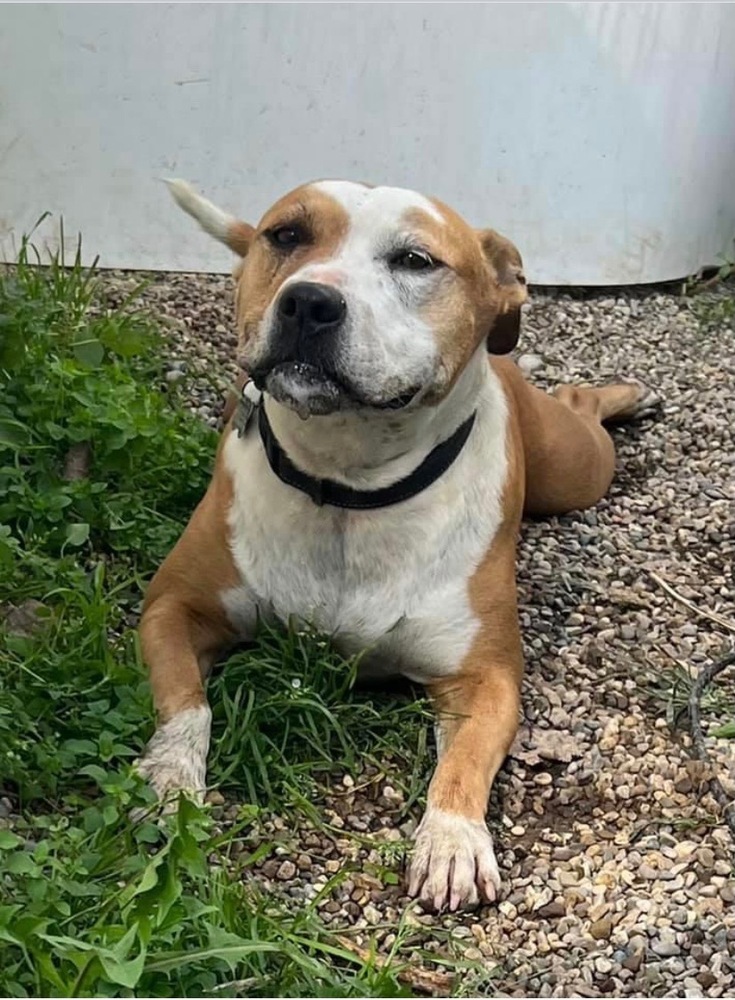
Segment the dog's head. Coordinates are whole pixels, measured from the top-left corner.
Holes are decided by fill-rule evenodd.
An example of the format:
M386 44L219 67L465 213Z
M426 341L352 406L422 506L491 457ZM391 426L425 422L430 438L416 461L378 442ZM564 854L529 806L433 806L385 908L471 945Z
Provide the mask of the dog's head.
M170 183L175 199L210 232L244 258L237 270L238 359L259 387L304 416L368 407L395 410L422 403L433 405L445 395L483 340L491 353L507 354L518 340L521 306L527 295L520 256L513 244L492 230L474 230L446 205L408 190L342 181L322 181L304 185L277 201L255 229L224 214L179 181Z

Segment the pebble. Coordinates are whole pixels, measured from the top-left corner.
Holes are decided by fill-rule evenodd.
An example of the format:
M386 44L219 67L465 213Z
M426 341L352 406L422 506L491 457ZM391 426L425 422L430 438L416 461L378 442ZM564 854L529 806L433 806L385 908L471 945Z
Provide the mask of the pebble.
M531 354L523 354L518 359L518 364L521 369L527 376L539 369L542 368L544 363L542 358L537 355Z
M685 977L683 981L684 991L684 996L687 998L698 998L704 996L700 985L697 980L690 977Z
M612 932L612 921L608 918L603 918L593 922L590 926L589 931L592 937L598 940L609 938Z
M715 856L713 851L707 847L702 847L696 851L695 855L697 862L705 868L710 869L715 865Z
M651 942L651 950L656 954L662 957L670 957L680 955L681 949L677 943L675 934L667 929L663 929L659 936L653 938Z
M277 869L276 876L280 880L285 881L293 879L297 872L297 867L293 862L285 859Z
M549 903L541 907L537 910L538 916L547 919L553 919L564 916L566 912L566 904L561 900L554 900Z
M640 969L644 955L643 951L637 951L626 957L621 964L623 967L631 972L635 973Z

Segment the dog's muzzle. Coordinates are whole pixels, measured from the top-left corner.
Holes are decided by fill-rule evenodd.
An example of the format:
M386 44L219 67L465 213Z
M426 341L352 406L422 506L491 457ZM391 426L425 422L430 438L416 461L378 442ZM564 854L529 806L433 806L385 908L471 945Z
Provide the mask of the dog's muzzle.
M256 366L248 366L255 385L305 418L312 415L325 415L340 410L366 406L378 409L400 409L407 405L416 395L420 387L413 388L399 396L385 400L368 398L359 391L340 370L340 342L348 317L347 303L341 293L331 286L314 282L295 282L285 287L274 304L274 315L270 346L266 356Z

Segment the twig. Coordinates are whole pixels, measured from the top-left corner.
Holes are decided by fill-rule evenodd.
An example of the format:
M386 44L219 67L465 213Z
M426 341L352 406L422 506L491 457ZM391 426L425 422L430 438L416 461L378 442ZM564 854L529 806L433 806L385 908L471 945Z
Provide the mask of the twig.
M407 965L397 970L397 978L417 990L431 996L450 996L454 983L454 976L448 973ZM356 955L364 963L371 961L380 968L386 967L387 962L386 958L359 946L344 935L336 935L335 939L342 947Z
M712 276L708 278L703 277L706 270L711 270L707 268L700 269L696 277L698 288L699 291L711 289L720 283L726 280L732 275L734 266L732 261L728 260L725 265L717 268Z
M367 788L378 783L387 777L384 771L379 771L377 774L367 779L361 784L350 787L345 786L341 788L333 788L329 790L334 797L342 797L362 791Z
M226 989L232 989L241 992L244 990L250 990L253 986L258 985L262 986L262 979L255 977L251 977L244 979L228 981L212 987L212 993L220 992Z
M700 714L701 702L704 691L714 678L735 662L735 650L732 650L718 660L711 663L701 671L692 686L689 699L689 715L693 744L693 758L705 762L710 772L709 782L714 797L722 809L723 817L735 841L735 801L731 801L713 770L710 757L706 749L702 730Z
M665 591L673 598L688 609L694 614L699 617L707 619L716 623L730 632L735 633L735 622L713 612L698 607L682 595L653 571L648 571L651 578Z

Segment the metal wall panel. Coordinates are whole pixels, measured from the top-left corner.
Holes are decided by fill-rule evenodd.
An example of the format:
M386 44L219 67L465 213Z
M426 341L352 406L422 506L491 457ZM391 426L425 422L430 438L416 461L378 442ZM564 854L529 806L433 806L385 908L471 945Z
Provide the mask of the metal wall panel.
M278 195L308 178L345 177L413 187L448 201L477 225L493 225L518 243L535 283L601 284L654 281L684 276L731 248L735 221L735 5L714 3L406 4L209 4L21 4L0 6L0 246L7 257L43 210L63 215L68 239L81 230L87 258L99 252L103 266L183 270L228 270L232 260L176 209L157 177L175 175L190 180L216 202L253 222ZM54 223L45 223L40 232L52 239Z

